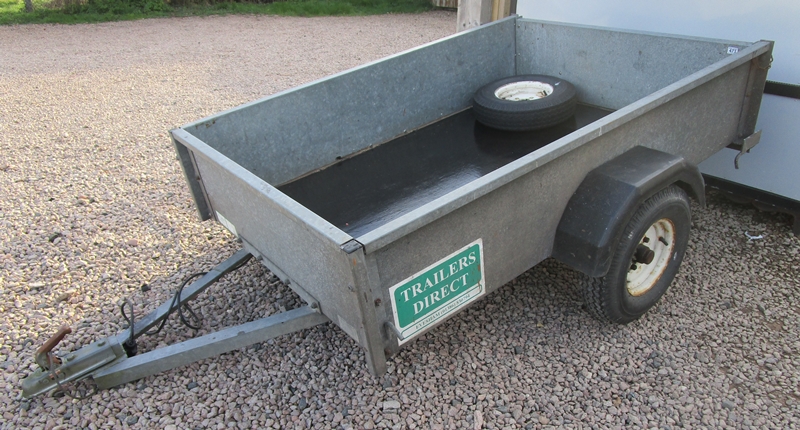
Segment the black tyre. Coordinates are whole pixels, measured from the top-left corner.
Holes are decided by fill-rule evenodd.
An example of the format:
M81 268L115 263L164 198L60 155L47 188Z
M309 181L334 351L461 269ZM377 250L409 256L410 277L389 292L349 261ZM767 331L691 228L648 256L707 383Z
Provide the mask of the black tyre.
M657 193L642 204L627 225L615 249L609 270L605 277L587 279L583 289L584 299L589 312L598 319L615 323L627 323L637 319L657 303L669 287L678 270L687 247L691 222L689 199L684 191L673 185Z
M491 83L481 88L475 93L473 107L474 114L477 120L487 126L503 130L516 131L538 130L556 125L574 116L577 100L577 94L573 85L563 79L544 75L520 75L505 78Z

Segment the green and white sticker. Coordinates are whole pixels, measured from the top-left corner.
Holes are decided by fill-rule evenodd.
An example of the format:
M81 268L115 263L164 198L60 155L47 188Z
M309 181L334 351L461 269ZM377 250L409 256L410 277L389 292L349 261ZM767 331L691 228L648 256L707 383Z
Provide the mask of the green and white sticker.
M485 293L485 284L483 260L482 238L474 242L390 288L390 293L395 326L400 332L403 338L398 344L403 344L428 328L445 319L481 296Z

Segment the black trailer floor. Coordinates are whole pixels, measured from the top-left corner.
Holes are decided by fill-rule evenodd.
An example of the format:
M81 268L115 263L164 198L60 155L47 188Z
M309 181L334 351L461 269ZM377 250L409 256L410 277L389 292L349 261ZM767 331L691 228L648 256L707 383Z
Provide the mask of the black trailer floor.
M436 122L346 159L317 172L280 186L281 191L353 237L358 237L437 198L556 140L612 112L611 111L579 104L573 119L548 129L526 132L505 132L486 127L476 121L470 109Z

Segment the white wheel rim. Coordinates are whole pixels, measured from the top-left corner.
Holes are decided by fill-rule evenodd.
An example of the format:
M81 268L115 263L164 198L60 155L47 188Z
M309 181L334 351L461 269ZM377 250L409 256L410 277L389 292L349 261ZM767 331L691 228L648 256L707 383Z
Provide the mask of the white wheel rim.
M553 86L539 81L521 81L503 85L495 91L495 96L500 99L510 101L527 101L540 99L549 96L554 90Z
M650 264L639 263L633 262L631 268L627 273L626 284L628 292L633 296L640 296L646 293L656 284L667 268L672 257L676 239L675 226L669 219L662 218L649 227L639 243L648 247L654 252L654 258Z

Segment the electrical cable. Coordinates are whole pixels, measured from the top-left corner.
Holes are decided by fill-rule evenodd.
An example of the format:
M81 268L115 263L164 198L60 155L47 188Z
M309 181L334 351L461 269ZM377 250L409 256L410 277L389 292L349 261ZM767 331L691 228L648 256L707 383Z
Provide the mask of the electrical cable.
M75 395L69 392L62 384L59 378L58 373L55 369L58 367L54 359L54 354L48 352L47 354L50 367L49 371L51 379L55 380L58 387L58 391L74 399L79 400L84 400L92 396L98 392L98 387L95 383L93 390L89 394L85 395Z
M135 317L133 304L130 300L126 299L120 305L121 314L128 324L130 329L130 335L126 341L122 345L128 357L134 356L138 351L138 347L136 342L136 338L142 335L155 335L160 333L164 327L170 315L177 310L180 321L187 327L193 330L199 330L201 327L201 319L193 309L189 306L188 302L181 304L181 295L184 288L192 281L207 274L209 272L199 272L190 275L184 280L173 296L168 310L165 315L161 318L159 326L155 329L148 330L136 335L134 324ZM239 269L245 265L253 256L249 255L240 262L226 270L223 275ZM126 304L130 310L130 316L126 313L125 308ZM190 323L188 316L193 320L194 324ZM184 307L189 314L184 314Z
M208 272L199 272L189 276L186 278L173 296L169 309L161 321L157 329L143 332L142 335L155 335L161 332L165 325L170 315L176 310L182 323L189 328L195 330L199 330L200 319L187 303L180 305L180 299L182 291L188 283L194 279L205 275ZM189 323L183 313L182 307L186 307L192 317L198 325L196 326Z
M130 330L130 335L126 341L122 345L128 357L132 357L136 355L138 351L138 347L136 340L134 324L135 316L133 303L127 298L120 304L120 310L123 317L128 323ZM129 306L131 314L129 318L125 311L125 305Z

